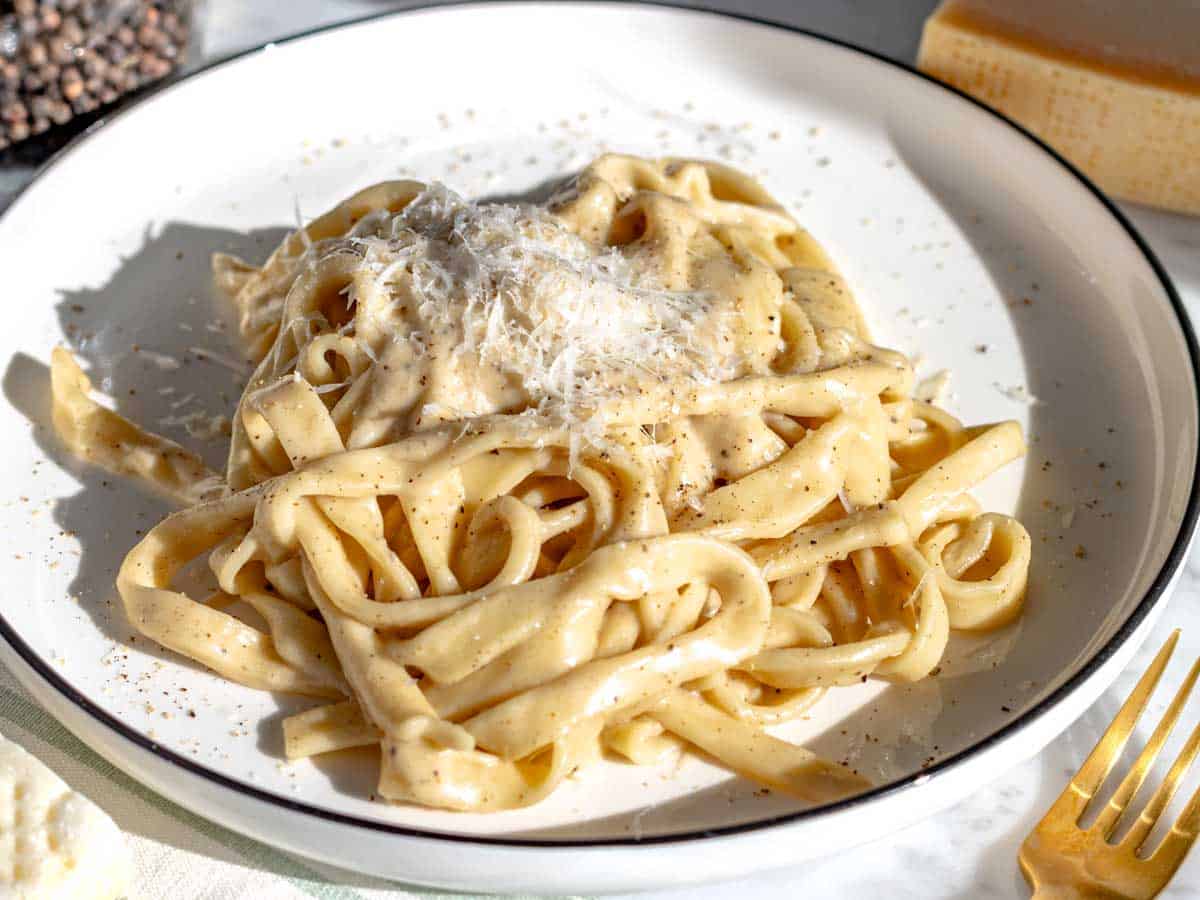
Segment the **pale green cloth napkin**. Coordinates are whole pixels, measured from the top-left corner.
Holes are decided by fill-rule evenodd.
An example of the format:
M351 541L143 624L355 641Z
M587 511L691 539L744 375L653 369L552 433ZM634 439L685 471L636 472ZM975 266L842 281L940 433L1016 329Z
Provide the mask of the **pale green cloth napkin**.
M390 884L293 857L212 823L158 796L102 759L31 700L7 670L0 666L0 733L24 747L76 789L103 808L123 830L133 852L136 874L129 900L299 900L304 897L325 900L375 900L403 898L464 898L468 896Z

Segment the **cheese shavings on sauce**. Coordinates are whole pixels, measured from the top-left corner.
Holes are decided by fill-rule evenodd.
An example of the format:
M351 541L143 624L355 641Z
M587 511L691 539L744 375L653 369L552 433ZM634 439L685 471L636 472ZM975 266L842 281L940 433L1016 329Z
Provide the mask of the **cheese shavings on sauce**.
M492 413L531 410L571 424L587 423L606 401L639 393L646 383L715 383L736 376L741 355L724 325L735 311L731 302L705 292L664 290L653 268L653 258L631 246L595 246L574 233L542 208L520 204L473 204L440 185L430 186L398 214L376 213L361 220L346 238L311 247L310 258L351 253L359 259L359 273L346 291L350 305L360 307L342 331L353 334L374 364L398 368L425 389L415 428Z

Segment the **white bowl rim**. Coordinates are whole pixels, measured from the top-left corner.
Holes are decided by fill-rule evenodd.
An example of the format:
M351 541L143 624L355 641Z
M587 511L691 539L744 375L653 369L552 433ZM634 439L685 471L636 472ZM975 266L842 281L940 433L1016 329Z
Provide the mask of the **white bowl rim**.
M105 728L159 758L226 789L289 811L336 824L396 835L459 844L522 848L591 848L677 844L748 833L791 824L850 809L906 791L955 768L1034 723L1064 701L1124 645L1161 600L1185 560L1200 517L1200 451L1194 459L1188 501L1172 546L1148 590L1111 637L1066 681L1032 707L996 731L923 770L834 803L727 826L653 836L582 839L517 838L448 833L388 823L330 810L248 785L175 752L130 727L81 693L34 651L0 611L0 638L47 684ZM693 7L674 0L592 0L584 5L595 7L665 9L692 15L723 18L778 29L842 48L888 66L964 100L1006 125L1058 163L1062 169L1095 197L1135 245L1158 280L1168 300L1188 352L1193 386L1200 397L1200 345L1181 297L1160 261L1124 213L1085 175L1057 151L1020 124L959 89L939 81L913 67L865 47L818 32L750 14ZM275 46L377 20L436 10L508 5L534 6L533 0L451 0L447 2L429 2L320 26L212 61L178 78L160 82L117 111L101 116L40 165L29 182L10 198L9 207L100 129L193 78Z

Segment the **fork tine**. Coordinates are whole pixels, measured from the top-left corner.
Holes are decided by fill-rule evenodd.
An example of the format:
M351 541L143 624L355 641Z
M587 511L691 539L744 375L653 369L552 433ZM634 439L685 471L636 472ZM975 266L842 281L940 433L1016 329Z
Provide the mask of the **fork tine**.
M1157 849L1150 855L1149 860L1167 870L1166 873L1168 880L1182 862L1187 853L1195 842L1200 825L1200 788L1190 798L1189 802Z
M1200 724L1190 734L1186 743L1173 763L1163 782L1158 788L1122 842L1136 849L1140 848L1162 814L1173 798L1181 782L1200 750Z
M1174 728L1200 673L1200 659L1193 666L1140 754L1092 826L1107 839L1113 833L1125 809L1134 799L1141 788L1150 769Z
M1059 802L1067 804L1076 822L1115 764L1158 682L1178 641L1180 632L1177 628L1170 636L1125 702L1111 724L1061 796ZM1066 809L1060 805L1060 813Z

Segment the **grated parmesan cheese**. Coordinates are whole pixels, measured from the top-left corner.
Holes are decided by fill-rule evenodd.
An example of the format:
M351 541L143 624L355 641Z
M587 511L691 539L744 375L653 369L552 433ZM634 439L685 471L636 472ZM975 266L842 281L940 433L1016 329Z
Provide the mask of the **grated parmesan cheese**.
M1004 386L998 382L994 382L993 387L1004 396L1011 401L1023 404L1029 406L1034 406L1040 404L1040 399L1028 392L1027 388L1022 385L1018 385Z
M221 437L227 437L231 432L231 421L227 416L219 414L212 415L201 410L195 410L184 414L166 416L159 419L158 424L165 427L182 426L191 437L203 440L211 440Z
M198 358L209 361L222 366L234 373L241 376L249 375L250 366L245 362L199 346L189 346L187 350Z
M913 392L914 399L938 406L944 406L949 393L951 374L948 370L941 370L927 377L923 378L916 386Z
M139 347L136 352L151 362L160 369L166 371L178 370L182 365L179 359L173 356Z
M319 242L308 253L310 259L351 252L359 257L359 276L346 294L356 321L343 327L376 365L388 351L377 335L386 334L393 344L407 343L419 364L454 382L454 390L428 393L421 418L458 419L513 408L512 391L520 392L519 407L599 429L604 400L639 391L646 381L715 383L739 373L740 350L723 336L727 317L736 314L731 302L705 292L667 290L650 257L630 247L596 246L581 238L540 207L509 203L476 204L435 183L398 213L376 212L361 219L345 239Z

